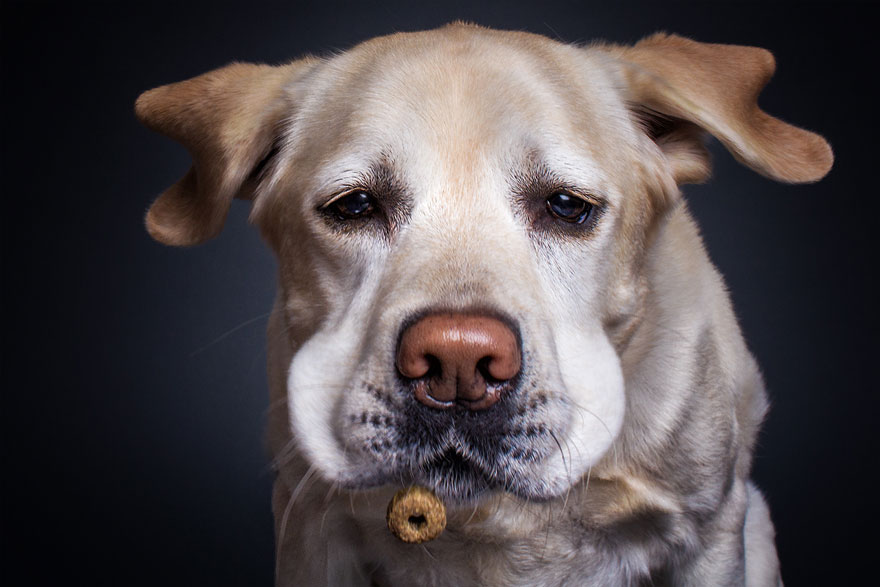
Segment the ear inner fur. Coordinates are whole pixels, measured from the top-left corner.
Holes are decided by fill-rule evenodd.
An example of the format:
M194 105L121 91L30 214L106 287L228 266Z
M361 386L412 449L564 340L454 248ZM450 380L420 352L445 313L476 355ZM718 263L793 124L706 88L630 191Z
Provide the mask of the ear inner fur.
M235 63L191 79L153 89L142 94L135 104L135 114L148 127L181 143L192 155L193 165L184 177L159 196L147 213L146 224L151 236L162 243L172 245L196 245L217 235L222 229L231 201L235 197L248 198L247 181L254 166L265 157L272 144L274 127L283 114L283 87L317 60L307 58L282 66L275 66Z
M635 103L664 115L694 123L719 139L738 160L762 174L778 181L797 183L818 181L829 171L833 161L832 149L821 136L793 126L767 114L758 107L757 97L775 71L775 62L771 52L753 47L701 43L673 35L656 34L641 41L632 47L618 47L613 50L624 63L623 72ZM689 177L678 180L682 182L694 179ZM684 172L686 176L698 174Z

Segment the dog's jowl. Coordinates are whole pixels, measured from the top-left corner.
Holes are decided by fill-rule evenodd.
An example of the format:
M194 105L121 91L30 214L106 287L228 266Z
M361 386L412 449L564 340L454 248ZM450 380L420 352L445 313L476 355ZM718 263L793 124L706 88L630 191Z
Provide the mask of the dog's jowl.
M654 35L630 47L605 44L575 47L535 35L456 24L438 30L377 38L327 58L308 57L280 66L237 64L146 92L135 107L145 125L182 143L194 158L190 172L156 199L145 219L151 236L168 245L193 245L219 234L232 198L251 199L251 219L279 259L279 286L268 334L272 407L268 436L277 468L274 495L278 585L777 585L780 580L772 525L764 499L748 477L756 434L767 407L761 375L741 336L721 278L709 260L678 186L707 179L710 165L702 142L711 134L745 165L775 181L816 182L829 171L833 155L824 139L759 110L756 97L774 72L774 59L765 49L701 43L671 35ZM408 544L390 532L385 518L392 496L412 486L445 511L445 526ZM402 519L417 529L435 519L406 511Z

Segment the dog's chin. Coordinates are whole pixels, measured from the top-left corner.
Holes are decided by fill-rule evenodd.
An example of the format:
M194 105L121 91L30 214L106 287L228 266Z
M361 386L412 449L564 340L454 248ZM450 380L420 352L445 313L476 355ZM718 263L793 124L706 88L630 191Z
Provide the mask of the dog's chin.
M469 505L478 502L493 490L499 489L490 476L481 470L473 463L456 452L447 452L437 457L422 467L414 476L414 482L432 489L438 497L448 504Z
M448 451L421 465L416 470L376 471L352 475L340 482L340 486L353 491L373 489L384 486L402 486L419 485L429 488L448 506L470 507L478 504L495 493L507 493L527 501L546 501L557 497L569 487L549 487L544 480L534 480L522 475L516 476L493 470L485 470L478 464L454 451Z

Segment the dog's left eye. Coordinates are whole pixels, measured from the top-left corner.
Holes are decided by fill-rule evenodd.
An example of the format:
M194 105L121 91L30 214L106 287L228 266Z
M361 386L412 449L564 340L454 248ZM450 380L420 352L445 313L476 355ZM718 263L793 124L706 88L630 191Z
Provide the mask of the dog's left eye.
M364 191L354 191L339 198L332 202L328 207L335 215L341 219L352 219L365 216L374 210L373 197L368 193Z
M589 217L593 209L593 205L581 198L561 192L557 192L548 197L546 201L547 210L552 216L569 223L581 224Z

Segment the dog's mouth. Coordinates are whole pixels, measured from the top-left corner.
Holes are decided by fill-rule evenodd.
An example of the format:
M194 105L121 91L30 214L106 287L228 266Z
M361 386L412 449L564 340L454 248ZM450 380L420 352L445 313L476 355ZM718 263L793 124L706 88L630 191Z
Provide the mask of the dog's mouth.
M502 490L512 490L499 477L497 473L483 467L473 459L462 454L457 449L448 449L434 457L414 467L401 467L394 470L372 471L365 475L358 475L343 484L351 489L357 490L386 485L401 486L419 485L432 489L437 496L449 505L469 505L477 502L493 491Z
M497 487L487 472L482 470L478 465L454 449L450 449L410 471L398 471L391 479L385 478L386 483L406 485L419 485L431 488L438 497L447 503L467 504L475 502Z
M480 469L475 463L454 449L450 449L426 463L419 469L415 483L429 487L442 499L447 502L468 503L479 500L483 496L497 486L492 480L489 474Z
M541 399L526 404L532 411L518 409L512 400L507 407L495 406L496 413L476 414L463 409L446 413L424 410L402 411L384 418L356 418L357 426L349 429L348 439L356 441L347 445L363 457L355 460L341 484L354 490L390 485L406 486L414 484L429 487L446 503L464 505L473 504L492 492L503 491L532 501L553 498L539 472L545 460L555 451L561 450L555 434L564 434L564 426L535 421L527 416L542 409Z

